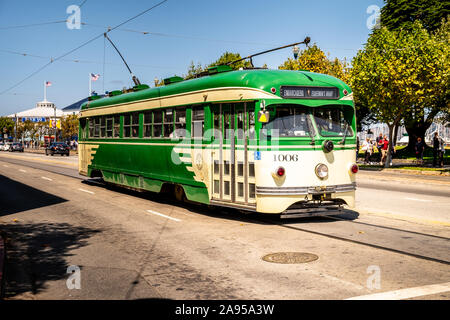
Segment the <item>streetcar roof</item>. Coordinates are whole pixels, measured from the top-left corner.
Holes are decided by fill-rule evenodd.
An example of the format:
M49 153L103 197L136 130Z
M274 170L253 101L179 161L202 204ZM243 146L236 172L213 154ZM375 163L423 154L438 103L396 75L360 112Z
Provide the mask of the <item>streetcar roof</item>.
M311 86L334 87L338 88L341 95L344 89L351 93L350 87L342 81L334 77L328 75L304 71L274 70L259 69L257 70L242 70L219 73L205 77L177 82L165 86L145 89L133 92L125 93L109 97L109 96L91 101L86 102L81 106L81 110L119 104L180 94L217 88L234 88L238 87L258 89L279 97L281 86ZM270 89L276 88L275 95Z

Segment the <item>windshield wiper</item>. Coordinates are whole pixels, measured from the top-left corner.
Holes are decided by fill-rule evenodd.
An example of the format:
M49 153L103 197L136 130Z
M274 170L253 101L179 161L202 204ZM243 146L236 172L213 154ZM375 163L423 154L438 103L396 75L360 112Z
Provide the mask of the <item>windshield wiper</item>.
M346 122L344 130L344 134L343 139L338 143L341 144L345 144L346 134L347 136L348 123Z

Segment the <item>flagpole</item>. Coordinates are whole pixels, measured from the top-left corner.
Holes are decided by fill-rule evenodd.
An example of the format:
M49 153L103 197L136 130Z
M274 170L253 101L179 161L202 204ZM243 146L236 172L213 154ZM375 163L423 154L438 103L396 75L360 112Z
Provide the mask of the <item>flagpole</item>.
M89 73L89 95L87 96L91 96L92 89L90 88L92 87L91 82L91 76Z
M46 81L44 81L44 101L46 101Z

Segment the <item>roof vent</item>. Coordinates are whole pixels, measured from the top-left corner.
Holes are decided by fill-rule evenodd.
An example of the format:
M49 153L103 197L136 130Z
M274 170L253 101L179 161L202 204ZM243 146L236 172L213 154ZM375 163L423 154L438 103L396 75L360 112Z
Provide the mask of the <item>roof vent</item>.
M110 92L109 92L108 96L110 97L119 95L123 93L121 90L115 90Z
M208 73L211 75L224 72L228 72L233 70L230 66L226 65L218 65L220 66L216 66L208 68Z
M167 85L183 81L184 79L181 77L175 76L173 77L167 78L162 81L164 81L164 85Z
M139 84L141 85L137 85L133 87L133 91L138 91L146 89L150 88L149 87L149 86L145 84Z

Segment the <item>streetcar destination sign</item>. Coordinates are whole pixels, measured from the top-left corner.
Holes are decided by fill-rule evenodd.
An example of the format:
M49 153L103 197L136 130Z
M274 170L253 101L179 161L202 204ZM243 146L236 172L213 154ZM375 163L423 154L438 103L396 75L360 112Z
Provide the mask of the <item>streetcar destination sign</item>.
M339 99L339 92L338 88L332 87L310 87L288 86L282 86L280 89L280 93L283 98L298 99Z

